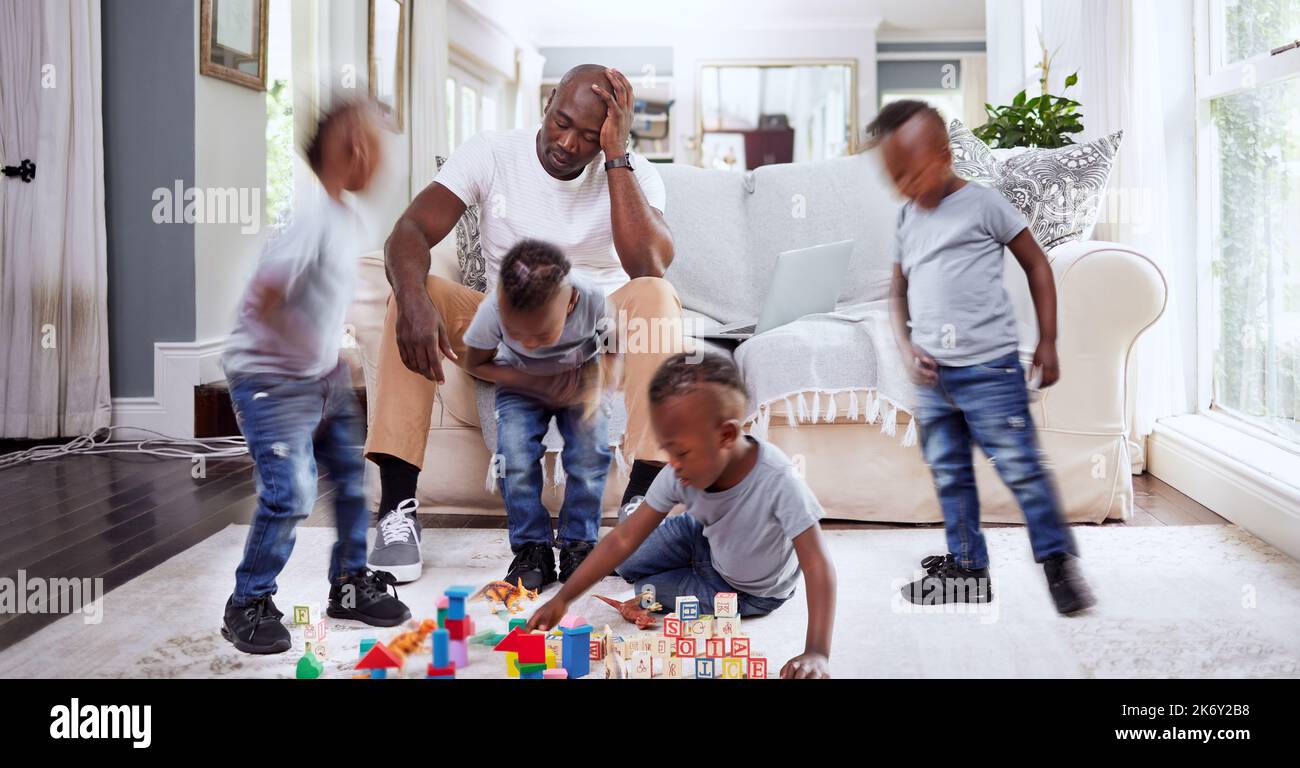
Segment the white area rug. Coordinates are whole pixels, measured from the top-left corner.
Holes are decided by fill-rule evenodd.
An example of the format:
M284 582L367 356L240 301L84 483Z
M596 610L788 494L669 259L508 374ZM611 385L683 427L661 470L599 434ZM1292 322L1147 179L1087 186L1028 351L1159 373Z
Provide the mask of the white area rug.
M978 613L908 612L897 597L897 586L913 576L920 558L944 548L940 530L834 531L826 533L840 584L831 671L840 677L1300 677L1300 564L1235 526L1176 527L1081 527L1074 529L1100 605L1083 615L1063 619L1053 611L1040 567L1033 563L1023 528L1000 528L987 531L993 566L995 601ZM0 677L292 677L298 651L266 658L241 654L220 637L218 627L247 529L235 525L105 596L102 623L88 626L80 615L67 616L0 654ZM428 530L424 534L425 576L398 591L417 618L433 616L435 598L450 584L480 585L503 574L509 559L504 530ZM325 528L300 529L295 553L279 583L278 605L285 611L295 601L326 601L325 571L333 530ZM767 656L774 676L786 659L802 651L807 607L802 589L776 613L743 624L756 652ZM348 677L362 637L390 638L398 629L380 630L330 619L326 676ZM504 657L481 646L470 646L470 665L460 677L504 677ZM598 627L607 623L626 636L638 632L589 595L572 606ZM470 606L480 630L505 627L480 601ZM630 597L630 585L611 577L594 591L613 597Z

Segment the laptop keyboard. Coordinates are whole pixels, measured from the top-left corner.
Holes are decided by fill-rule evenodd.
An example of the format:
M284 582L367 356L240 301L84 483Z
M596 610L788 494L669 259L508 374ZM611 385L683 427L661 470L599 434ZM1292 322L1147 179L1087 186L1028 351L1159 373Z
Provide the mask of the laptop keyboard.
M743 327L732 329L726 332L727 335L754 335L756 328L756 324L752 324Z

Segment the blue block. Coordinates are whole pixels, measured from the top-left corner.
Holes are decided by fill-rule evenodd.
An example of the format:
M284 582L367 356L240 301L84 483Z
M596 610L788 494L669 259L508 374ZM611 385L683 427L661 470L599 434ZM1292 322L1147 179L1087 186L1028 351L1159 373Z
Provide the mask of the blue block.
M714 677L714 670L715 666L713 658L705 657L696 659L696 679L710 679Z
M520 671L520 679L543 679L543 674L544 670L525 671Z
M562 637L561 656L561 665L567 670L570 679L580 678L590 674L590 637L593 629L591 625L585 625L570 629L561 628Z
M447 629L437 629L432 634L433 666L437 668L447 668L449 660L449 641L450 635Z
M475 588L467 586L451 586L443 592L448 600L448 604L446 618L454 620L464 619L466 615L465 606L467 598L476 591Z

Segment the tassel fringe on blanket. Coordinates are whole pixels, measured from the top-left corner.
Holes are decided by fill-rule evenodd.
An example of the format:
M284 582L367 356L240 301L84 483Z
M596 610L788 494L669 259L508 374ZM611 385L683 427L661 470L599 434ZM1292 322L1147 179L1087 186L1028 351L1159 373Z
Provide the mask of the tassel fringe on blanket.
M908 423L901 440L902 447L911 447L917 444L918 435L916 422L909 410L890 398L881 395L874 389L842 389L838 390L812 390L788 393L762 403L745 421L751 435L760 439L768 439L773 408L779 403L783 405L788 426L796 428L801 424L834 423L840 414L839 396L847 395L846 420L856 423L864 419L866 425L880 423L880 432L892 437L897 437L897 420L900 413L908 415Z

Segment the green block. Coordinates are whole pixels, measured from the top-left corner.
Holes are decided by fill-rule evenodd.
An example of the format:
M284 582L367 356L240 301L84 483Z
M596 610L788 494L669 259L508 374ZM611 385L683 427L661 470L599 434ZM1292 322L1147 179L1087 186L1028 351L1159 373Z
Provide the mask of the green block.
M523 629L527 623L527 619L522 617L511 618L508 625L508 631L512 631L517 627Z
M447 608L437 608L436 619L439 628L446 628L446 621L448 610Z
M308 651L304 656L299 659L296 666L296 679L315 679L321 676L323 672L323 664L317 657L314 652Z

